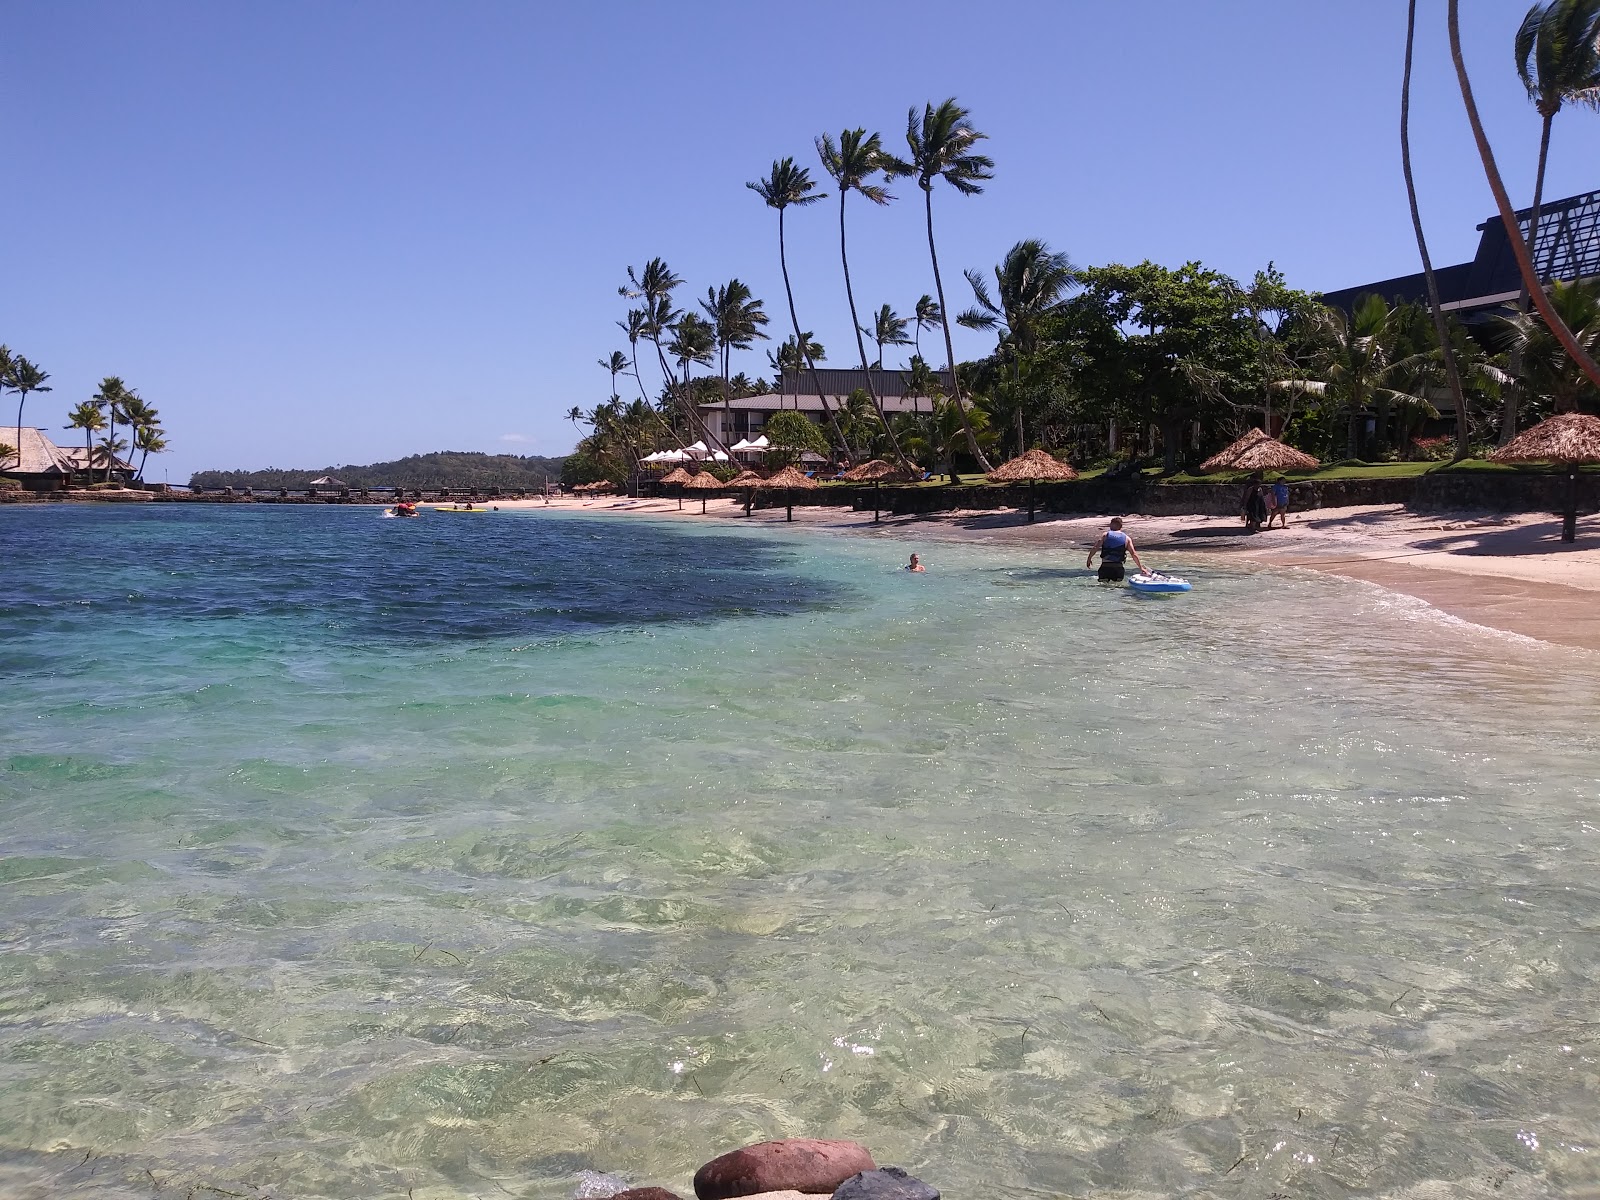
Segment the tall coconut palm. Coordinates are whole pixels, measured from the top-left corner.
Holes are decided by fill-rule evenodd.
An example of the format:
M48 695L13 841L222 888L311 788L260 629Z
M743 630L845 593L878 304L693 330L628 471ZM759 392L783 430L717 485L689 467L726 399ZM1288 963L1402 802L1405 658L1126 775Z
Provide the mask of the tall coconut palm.
M636 273L633 267L626 268L629 282L618 289L622 296L645 301L641 308L640 335L649 339L656 350L659 365L668 395L676 402L690 430L695 431L710 444L716 440L703 421L686 388L680 389L668 363L661 339L674 330L682 314L672 306L672 293L683 282L660 257L648 261L643 269Z
M982 192L981 182L993 178L993 160L972 151L977 142L987 137L971 125L968 112L951 97L937 106L926 104L920 118L915 107L909 109L906 138L911 157L890 167L893 174L914 177L924 192L928 243L938 299L939 323L943 333L957 411L961 416L969 452L985 472L992 468L966 415L966 403L961 388L948 320L948 306L942 285L933 229L931 198L934 181L942 178L964 196Z
M816 138L816 147L824 168L839 186L839 220L841 260L852 325L868 394L888 435L893 456L908 471L912 468L889 425L881 400L873 386L849 270L846 237L846 202L849 192L855 191L878 206L887 205L893 198L884 186L870 181L884 171L895 161L883 152L881 135L858 128L843 130L837 144L829 133Z
M698 403L696 390L691 379L691 370L694 365L711 365L715 360L715 336L712 327L696 313L687 312L682 314L672 327L672 339L666 347L667 353L677 362L682 373L682 393L688 397L692 409L698 418ZM706 431L704 436L708 446L715 447L720 441L709 433L709 426L702 426ZM725 450L728 444L725 437L720 440Z
M92 479L93 448L92 439L94 433L104 430L106 426L102 406L94 400L80 402L71 412L66 428L83 430L85 434L85 456L84 465L86 474Z
M777 378L780 392L780 408L786 391L785 371L794 377L796 385L796 402L798 410L799 377L808 364L823 363L826 359L825 347L815 340L812 331L801 331L798 342L794 335L784 340L776 351L768 351L768 360Z
M879 374L879 395L883 394L883 374L886 369L884 361L884 346L903 346L912 344L912 339L906 336L909 321L898 316L889 304L885 304L873 315L871 327L862 327L861 332L873 339L877 349L877 366Z
M131 393L120 377L111 376L103 378L92 401L100 406L107 416L107 436L101 442L102 449L109 444L116 444L115 430L117 421L124 411ZM110 482L114 461L114 456L106 462L106 482Z
M1600 0L1548 0L1530 7L1515 38L1515 57L1519 77L1541 117L1541 136L1528 236L1530 250L1536 247L1546 166L1553 119L1567 102L1600 108L1600 50L1595 41L1600 28ZM1502 414L1501 443L1508 441L1517 431L1519 383L1507 389ZM1519 296L1518 311L1527 312L1531 294L1525 285ZM1513 376L1520 375L1521 361L1514 350L1511 366Z
M843 450L846 445L837 417L822 387L815 364L822 359L807 353L810 335L800 330L786 259L785 214L787 207L804 207L826 198L826 194L815 192L815 185L807 169L796 165L791 157L774 160L768 178L747 182L746 186L760 196L767 206L777 211L781 267L797 352L809 371L825 415L831 427L835 445ZM795 372L798 380L799 368L798 363Z
M598 360L598 365L609 372L611 379L611 395L613 399L618 399L615 381L618 375L628 370L630 363L628 356L619 350L611 352L609 357Z
M714 343L718 353L724 411L724 434L731 433L731 351L749 349L756 339L768 340L762 329L769 322L762 303L743 282L735 278L718 288L708 288L707 297L700 304L710 320Z
M133 448L141 452L141 457L136 473L136 478L142 482L146 462L150 453L164 453L169 445L165 432L157 421L136 426Z
M1053 251L1043 242L1033 238L1017 242L995 269L996 295L992 299L982 275L968 268L964 273L976 299L976 307L959 314L956 321L965 327L999 332L999 354L1012 360L1014 384L1021 384L1023 360L1032 358L1038 348L1044 322L1056 309L1075 279L1075 269L1066 255ZM1018 403L1014 410L1019 454L1026 449L1022 403Z
M920 335L922 331L940 328L942 323L942 307L931 295L923 294L916 303L913 315L913 336L914 356L921 358L920 343Z
M648 401L648 395L643 385L638 366L638 343L643 336L646 325L646 315L642 309L629 309L625 320L616 322L617 326L623 331L629 340L631 353L630 357L632 372L639 388L641 399Z
M1556 341L1540 314L1518 313L1512 316L1490 319L1486 341L1495 351L1508 351L1522 362L1522 374L1518 381L1532 393L1549 399L1555 413L1596 409L1600 394ZM1600 349L1600 283L1589 281L1555 282L1550 289L1550 303L1583 347L1592 354Z
M123 407L123 416L133 433L132 449L144 449L143 442L156 441L160 445L153 448L153 452L163 452L166 445L164 433L160 425L158 411L135 393L130 393ZM136 478L142 479L143 457L135 474ZM145 459L152 450L147 449L145 453Z
M50 376L24 356L13 356L5 376L5 387L19 395L16 453L20 467L22 441L23 411L27 396L34 392L47 392L53 390L44 383Z
M575 430L579 430L579 425L587 420L587 416L581 408L577 406L572 406L568 411L564 418L574 424Z
M1547 326L1592 383L1600 388L1600 368L1553 309L1537 275L1528 244L1522 236L1507 192L1481 121L1462 53L1459 26L1459 0L1447 0L1447 22L1452 61L1468 118L1484 170L1524 284L1533 303L1545 320Z
M1470 447L1470 426L1464 393L1445 316L1441 306L1440 294L1420 215L1412 167L1409 134L1410 92L1413 58L1416 0L1408 0L1408 15L1401 100L1400 131L1402 166L1407 190L1412 222L1422 264L1429 301L1429 308L1441 352L1446 379L1455 409L1457 426L1455 459L1467 457Z

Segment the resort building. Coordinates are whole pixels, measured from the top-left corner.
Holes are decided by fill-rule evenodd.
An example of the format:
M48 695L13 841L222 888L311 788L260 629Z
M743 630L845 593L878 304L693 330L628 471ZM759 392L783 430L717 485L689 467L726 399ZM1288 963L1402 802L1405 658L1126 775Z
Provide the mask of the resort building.
M768 420L780 410L799 411L820 425L827 422L822 400L809 372L783 372L776 392L730 400L726 406L720 401L700 404L698 409L712 436L726 446L743 439L753 440L761 435ZM893 369L871 371L871 382L887 415L931 411L930 397L907 394L907 372ZM816 374L830 406L841 409L855 390L867 387L866 373L859 369L818 369ZM949 370L932 372L944 394L951 394L952 381Z
M1516 304L1523 284L1502 219L1497 213L1478 226L1480 240L1476 255L1471 261L1435 269L1442 309L1470 322L1473 317ZM1546 283L1600 277L1600 190L1541 204L1539 227L1532 255L1538 274ZM1349 313L1361 296L1375 293L1392 302L1427 302L1426 278L1419 272L1325 293L1322 300ZM1527 238L1531 208L1516 213L1523 237Z
M56 491L68 489L77 475L88 478L91 467L95 477L105 478L107 459L103 452L96 450L92 460L84 447L63 448L55 445L43 429L31 427L0 426L0 443L11 445L21 439L20 463L17 455L8 455L0 461L0 476L16 480L28 491ZM134 470L130 463L118 459L111 463L110 479L125 482L133 476Z

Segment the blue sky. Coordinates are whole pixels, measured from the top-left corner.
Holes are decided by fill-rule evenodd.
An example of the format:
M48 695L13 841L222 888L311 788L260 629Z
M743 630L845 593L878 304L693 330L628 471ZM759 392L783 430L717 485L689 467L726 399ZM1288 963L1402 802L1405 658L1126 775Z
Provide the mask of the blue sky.
M686 279L685 299L738 275L786 325L773 215L743 186L785 153L815 167L814 135L857 125L880 129L898 149L908 106L955 94L989 135L998 175L982 197L936 196L941 259L953 308L969 301L960 267L989 268L1017 238L1039 236L1080 262L1196 260L1243 278L1273 259L1297 287L1330 289L1417 269L1396 145L1404 12L1401 0L1345 0L1337 6L1262 0L875 5L416 3L109 3L24 0L7 8L8 62L0 77L8 167L0 204L7 273L0 290L0 340L46 367L55 391L28 401L28 423L52 426L106 374L119 374L161 410L175 448L148 471L178 481L203 467L322 466L445 448L563 454L575 438L564 412L605 399L609 382L595 360L626 343L617 330L625 268L659 253ZM1492 207L1449 68L1442 0L1422 0L1412 143L1436 262L1467 259ZM1524 203L1531 195L1539 123L1514 74L1510 44L1523 5L1470 0L1462 16L1468 61L1503 172ZM851 206L852 269L861 305L907 308L932 285L916 188L899 185L901 200L883 211ZM841 366L853 356L831 204L792 217L790 259L801 317ZM1556 119L1547 196L1599 188L1600 115L1573 109ZM984 353L989 336L957 330L958 355ZM736 366L765 373L761 349Z

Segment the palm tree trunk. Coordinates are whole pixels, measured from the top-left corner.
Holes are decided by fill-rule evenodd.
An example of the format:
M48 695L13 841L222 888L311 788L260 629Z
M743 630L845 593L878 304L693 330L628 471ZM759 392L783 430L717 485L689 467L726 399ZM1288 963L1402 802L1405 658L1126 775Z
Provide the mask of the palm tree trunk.
M1600 387L1600 367L1578 342L1568 327L1550 303L1534 267L1528 245L1521 236L1511 204L1481 122L1462 55L1459 30L1459 0L1448 0L1448 27L1452 59L1465 106L1489 186L1494 194L1508 238L1530 297L1552 333L1594 386Z
M848 461L849 450L835 413L823 391L819 376L799 326L786 259L786 245L784 219L784 209L779 207L780 261L795 338L796 353L808 369L821 404L835 438L835 442ZM796 373L796 412L799 407L799 372L797 368ZM780 379L782 367L780 362Z
M22 436L22 427L23 413L27 392L22 390L19 394L19 401L16 436L16 447L17 469L20 475L23 459Z
M1506 388L1499 445L1503 445L1516 435L1518 426L1524 353L1521 346L1512 348L1508 365L1511 382ZM1528 242L1531 251L1536 241L1551 128L1554 113L1543 116L1540 149L1536 174L1536 182L1531 212ZM1524 283L1518 298L1518 311L1525 314L1528 310L1530 299L1529 287Z
M948 311L937 256L933 229L931 203L931 187L925 187L925 207L929 249L940 308L941 321L954 394L969 451L977 461L981 470L986 473L992 469L992 465L983 454L967 416L964 398L962 394L949 325Z
M899 466L909 474L912 466L901 450L873 384L856 307L854 302L846 249L845 205L848 189L840 186L840 236L841 258L853 330L857 344L868 394L887 435L891 449Z
M106 477L105 482L109 485L115 459L114 452L109 447L115 443L115 402L108 406L108 432L106 441L108 448L106 456Z
M1470 425L1463 391L1449 335L1448 324L1442 310L1438 286L1421 219L1414 181L1409 138L1409 120L1416 0L1409 0L1404 72L1402 92L1400 133L1403 171L1407 189L1412 221L1427 286L1430 312L1439 342L1447 383L1456 411L1457 433L1454 459L1458 461L1466 457L1470 447Z
M708 427L698 413L689 397L680 389L676 378L670 370L658 337L652 337L652 342L657 352L659 363L668 392L688 421L691 432L698 432L709 447L713 447L717 440L709 431ZM688 370L685 366L685 383L687 383Z

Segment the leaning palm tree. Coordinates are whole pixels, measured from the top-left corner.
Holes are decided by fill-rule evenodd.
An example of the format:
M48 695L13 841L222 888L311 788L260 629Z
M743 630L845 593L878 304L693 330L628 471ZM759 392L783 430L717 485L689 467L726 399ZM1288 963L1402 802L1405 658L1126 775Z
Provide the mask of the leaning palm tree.
M46 392L53 390L44 383L50 376L35 364L20 355L12 358L6 374L6 387L19 395L17 425L17 444L15 452L20 466L21 459L23 410L27 396L33 392Z
M1529 250L1536 249L1548 150L1553 118L1568 101L1592 107L1600 107L1600 48L1595 44L1600 27L1600 0L1548 0L1530 7L1515 38L1515 56L1519 77L1541 117L1541 137L1528 233ZM1501 445L1517 433L1519 383L1507 390L1502 414ZM1527 313L1531 295L1525 285L1518 298L1518 310ZM1513 354L1512 375L1520 375L1521 360Z
M647 324L645 312L641 309L629 309L625 320L616 322L618 326L626 335L630 343L632 372L639 388L641 399L649 400L638 369L638 343L643 336Z
M145 464L150 453L164 453L168 448L168 442L164 431L158 423L147 423L136 427L133 448L141 452L141 457L136 473L136 478L142 482Z
M92 481L93 446L92 435L105 429L105 421L101 405L91 400L81 402L70 412L67 428L84 430L85 436L85 454L84 465L85 471Z
M757 193L769 207L777 210L781 267L797 353L809 370L823 410L832 429L835 445L845 447L844 437L836 416L822 387L815 365L821 355L814 357L807 351L810 335L800 331L787 264L784 219L787 206L803 207L826 198L826 194L817 192L807 169L795 165L792 157L774 161L768 178L747 182L746 187ZM798 380L799 366L797 362L795 372Z
M876 205L887 205L893 198L882 184L870 182L874 176L886 171L893 161L882 149L881 135L858 128L843 130L837 143L827 133L816 138L816 148L825 169L839 186L840 209L839 218L841 260L852 325L868 394L888 434L892 453L902 467L909 472L912 466L901 450L887 419L882 403L873 386L850 275L846 242L846 198L854 190Z
M575 430L579 428L580 423L586 421L587 417L581 407L576 406L572 406L565 415L565 418L574 424Z
M1479 115L1462 53L1459 26L1459 0L1448 0L1447 19L1451 56L1465 108L1482 164L1525 287L1552 333L1589 379L1600 388L1600 367L1574 336L1551 305L1536 271L1527 241L1523 237Z
M961 415L968 449L985 473L992 468L979 445L979 441L966 414L948 320L948 307L943 290L933 230L931 198L934 181L942 178L964 196L981 193L981 182L992 178L993 161L986 156L971 152L977 142L987 137L971 125L968 112L951 97L936 107L926 104L920 119L914 106L908 113L907 136L910 158L891 167L892 174L915 177L924 194L929 249L938 296L939 322L943 330L956 407Z
M683 282L660 257L651 259L639 273L632 266L627 267L628 283L618 288L621 296L643 300L639 326L640 336L647 338L654 346L667 393L677 405L689 429L696 430L709 443L716 440L710 433L685 388L681 388L668 363L661 339L675 329L682 314L672 304L672 293Z
M914 356L921 358L920 343L920 335L922 331L940 328L942 321L942 306L929 295L923 294L916 303L913 315L913 336Z
M1455 460L1466 458L1470 448L1470 428L1463 389L1445 316L1443 312L1438 285L1421 220L1411 161L1409 133L1410 100L1415 24L1416 0L1408 0L1408 17L1401 102L1400 136L1403 173L1407 189L1412 222L1422 264L1429 301L1429 308L1440 347L1447 384L1454 404L1457 424Z

